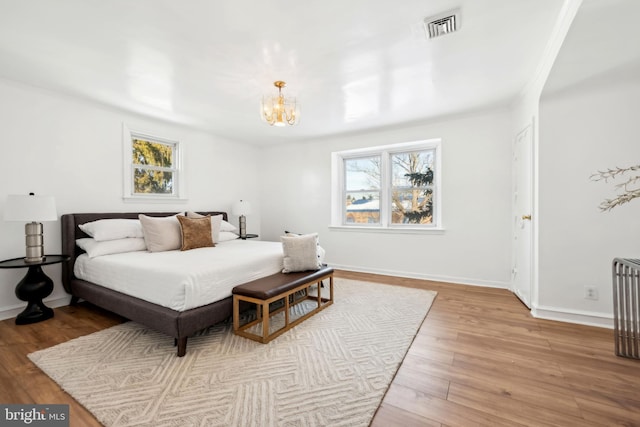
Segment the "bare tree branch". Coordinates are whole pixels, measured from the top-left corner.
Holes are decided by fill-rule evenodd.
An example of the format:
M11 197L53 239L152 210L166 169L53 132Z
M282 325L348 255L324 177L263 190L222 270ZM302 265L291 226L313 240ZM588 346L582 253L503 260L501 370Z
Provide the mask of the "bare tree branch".
M603 180L606 182L610 179L615 179L618 175L622 175L626 173L626 172L640 170L640 165L636 165L629 167L625 168L621 168L617 167L612 169L608 169L604 171L599 171L596 173L591 175L590 178L593 181L598 181Z
M635 198L640 197L640 189L624 193L619 195L613 199L607 199L600 204L599 207L602 211L608 211L612 209L617 206L621 205L630 201Z
M640 182L640 175L636 175L627 178L627 180L614 186L615 189L622 189L624 192L611 199L605 199L598 207L603 211L609 211L615 207L629 202L635 198L640 197L640 188L632 188L633 185ZM629 172L640 170L640 165L636 165L625 168L620 168L618 167L601 171L591 175L590 178L593 181L601 181L608 182L609 179L615 179Z

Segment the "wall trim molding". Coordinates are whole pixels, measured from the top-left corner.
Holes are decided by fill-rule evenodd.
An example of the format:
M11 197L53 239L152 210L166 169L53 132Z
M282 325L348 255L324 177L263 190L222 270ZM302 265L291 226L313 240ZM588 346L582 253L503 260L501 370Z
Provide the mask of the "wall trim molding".
M26 305L26 301L25 303L16 304L11 306L0 307L0 320L4 320L14 318L25 309ZM48 307L55 308L66 306L70 304L71 296L67 295L68 296L59 297L48 300L46 298L44 301Z
M537 318L564 322L604 328L613 329L614 325L613 320L613 315L608 313L569 309L565 308L549 306L534 306L531 311L533 317Z
M549 306L532 306L531 311L531 315L536 318L610 329L613 329L613 315L608 313L578 310ZM428 280L456 284L486 287L506 289L513 293L509 283L457 277L437 275L431 275L400 271L371 268L366 268L348 265L329 263L335 269L357 272L383 275L415 279Z
M372 268L366 268L350 265L337 264L333 263L328 263L332 268L357 272L391 276L406 278L426 280L456 284L476 286L495 288L510 290L510 283L506 282L490 281L486 280L458 277L439 275L433 275L410 272L391 270Z
M596 312L541 305L532 307L531 314L535 318L604 328L613 329L613 315L610 313ZM439 275L431 275L397 271L393 270L365 268L348 265L330 263L332 268L357 272L417 279L465 285L505 289L511 291L508 283ZM21 303L10 306L0 307L0 321L16 317L25 308L25 303ZM44 301L51 309L69 305L71 296L64 296Z

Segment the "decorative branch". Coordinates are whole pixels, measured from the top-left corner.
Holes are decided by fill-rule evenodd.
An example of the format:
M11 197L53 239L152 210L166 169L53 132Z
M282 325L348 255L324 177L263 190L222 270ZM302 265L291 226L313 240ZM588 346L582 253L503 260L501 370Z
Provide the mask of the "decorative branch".
M628 202L637 197L640 197L640 189L628 192L626 192L620 195L613 199L605 199L598 207L603 211L608 211L612 209L617 206L621 205Z
M608 211L618 206L628 202L640 196L640 188L632 188L632 185L640 182L640 175L636 175L631 177L630 177L624 182L616 184L614 188L623 190L623 193L618 195L612 199L605 199L598 207L603 211ZM601 171L591 175L590 178L593 181L601 181L608 182L609 179L615 179L623 175L628 172L636 171L640 171L640 165L636 165L625 168L620 168L618 167Z
M604 171L599 171L595 174L590 175L590 179L593 181L598 181L603 180L606 182L610 179L615 179L618 175L622 175L626 173L626 172L640 170L640 165L637 165L626 168L621 168L617 167L613 169L609 169Z
M633 191L633 189L629 190L628 187L633 184L634 184L639 181L640 181L640 175L632 177L631 177L626 181L622 183L617 184L614 188L624 188L625 191Z

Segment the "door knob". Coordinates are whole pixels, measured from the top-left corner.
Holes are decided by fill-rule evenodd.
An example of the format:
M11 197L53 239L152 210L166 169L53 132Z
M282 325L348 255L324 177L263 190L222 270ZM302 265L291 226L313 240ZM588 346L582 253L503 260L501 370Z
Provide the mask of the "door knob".
M528 215L522 215L522 220L531 220L531 216L530 214Z

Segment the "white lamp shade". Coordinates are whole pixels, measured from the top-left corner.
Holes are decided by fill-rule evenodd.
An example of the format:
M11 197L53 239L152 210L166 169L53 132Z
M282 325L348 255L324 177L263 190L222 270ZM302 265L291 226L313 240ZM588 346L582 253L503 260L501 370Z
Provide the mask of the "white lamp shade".
M55 205L55 201L53 196L19 195L9 195L5 204L4 221L36 222L47 221L57 221L57 213Z
M252 211L250 202L249 202L241 200L237 202L235 202L232 206L232 214L238 216L251 214Z

